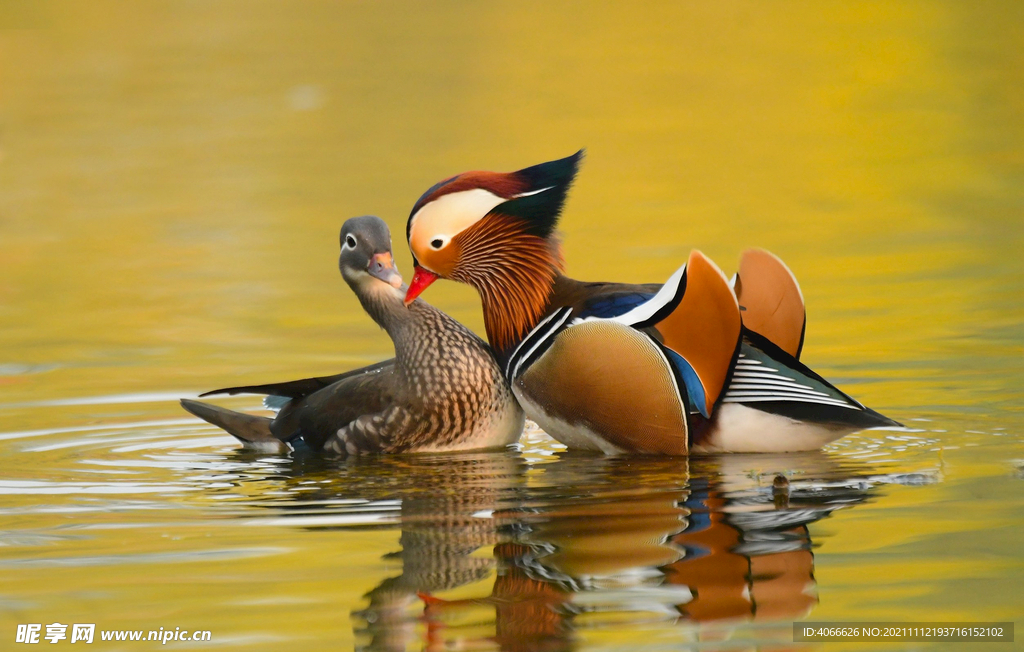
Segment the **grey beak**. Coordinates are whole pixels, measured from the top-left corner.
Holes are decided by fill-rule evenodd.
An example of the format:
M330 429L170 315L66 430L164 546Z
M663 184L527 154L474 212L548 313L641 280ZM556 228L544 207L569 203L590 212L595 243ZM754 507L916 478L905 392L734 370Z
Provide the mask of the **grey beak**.
M371 276L380 280L396 288L400 287L403 280L397 269L394 265L393 255L389 252L375 254L371 259L366 272Z

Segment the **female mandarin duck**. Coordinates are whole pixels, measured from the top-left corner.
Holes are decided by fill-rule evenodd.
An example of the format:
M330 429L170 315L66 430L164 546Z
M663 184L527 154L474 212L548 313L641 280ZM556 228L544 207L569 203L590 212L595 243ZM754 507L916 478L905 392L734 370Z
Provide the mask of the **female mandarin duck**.
M385 223L377 217L367 216L347 220L341 231L340 271L368 314L394 341L396 358L332 377L305 379L277 384L220 389L205 394L263 393L288 399L275 419L235 412L197 401L181 400L184 409L221 428L252 447L283 451L300 438L312 450L344 455L378 452L388 453L468 450L499 447L514 443L522 432L524 417L486 343L456 321L421 300L405 307L402 279L393 264L390 233Z
M868 427L900 425L848 397L798 361L803 339L805 319L803 299L794 277L780 260L761 250L747 251L732 283L698 250L663 286L582 282L565 277L554 229L583 153L510 173L468 172L435 184L417 201L408 220L407 235L416 266L406 301L412 301L439 276L473 285L481 296L487 334L515 394L531 419L568 447L603 451L684 454L691 451L778 452L816 449L845 434Z

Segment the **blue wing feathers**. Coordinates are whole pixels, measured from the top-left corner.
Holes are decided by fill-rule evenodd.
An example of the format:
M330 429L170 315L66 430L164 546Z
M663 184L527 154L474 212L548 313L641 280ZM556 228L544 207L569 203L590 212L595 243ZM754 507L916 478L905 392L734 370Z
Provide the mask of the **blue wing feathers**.
M698 376L692 366L681 356L670 349L663 347L670 362L679 373L685 385L687 402L690 412L697 411L705 418L710 418L707 410L704 390Z
M603 297L589 302L582 310L578 317L582 318L593 317L610 319L626 313L654 297L654 293L629 293Z

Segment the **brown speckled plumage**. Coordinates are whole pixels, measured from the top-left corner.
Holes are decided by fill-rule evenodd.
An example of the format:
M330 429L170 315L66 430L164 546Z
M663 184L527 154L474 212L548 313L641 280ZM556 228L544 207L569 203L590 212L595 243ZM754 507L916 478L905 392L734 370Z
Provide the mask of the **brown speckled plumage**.
M337 431L325 444L325 450L341 454L352 454L374 451L393 453L417 450L438 450L455 447L478 435L478 426L507 411L515 400L496 363L488 345L466 328L445 314L419 299L405 308L401 295L385 287L376 292L359 294L363 307L393 338L396 352L391 404L379 412L363 415Z
M345 456L367 453L433 452L493 448L515 443L522 431L524 416L487 344L461 324L421 300L404 305L405 289L392 263L390 233L381 219L368 216L348 220L341 233L342 251L338 264L343 276L366 311L393 339L396 358L332 377L302 379L285 383L228 388L207 393L266 393L290 398L275 419L239 413L200 402L183 400L182 407L255 447L281 450L300 439L312 450Z

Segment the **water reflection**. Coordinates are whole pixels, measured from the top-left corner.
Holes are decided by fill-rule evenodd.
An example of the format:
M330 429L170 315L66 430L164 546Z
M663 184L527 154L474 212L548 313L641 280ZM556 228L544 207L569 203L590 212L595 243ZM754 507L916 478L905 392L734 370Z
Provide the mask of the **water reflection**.
M663 460L596 457L564 453L545 463L531 464L514 452L353 460L341 465L301 456L278 465L274 474L259 479L284 486L251 492L259 504L277 511L272 524L290 524L313 531L354 527L401 527L400 548L383 556L386 563L399 562L402 570L385 578L365 596L365 606L353 616L353 626L364 650L402 650L417 643L429 650L452 645L494 645L504 650L555 650L572 648L578 631L630 623L789 620L807 615L817 603L810 525L837 509L853 507L869 499L880 482L902 481L900 477L873 475L869 468L830 454L728 456Z

